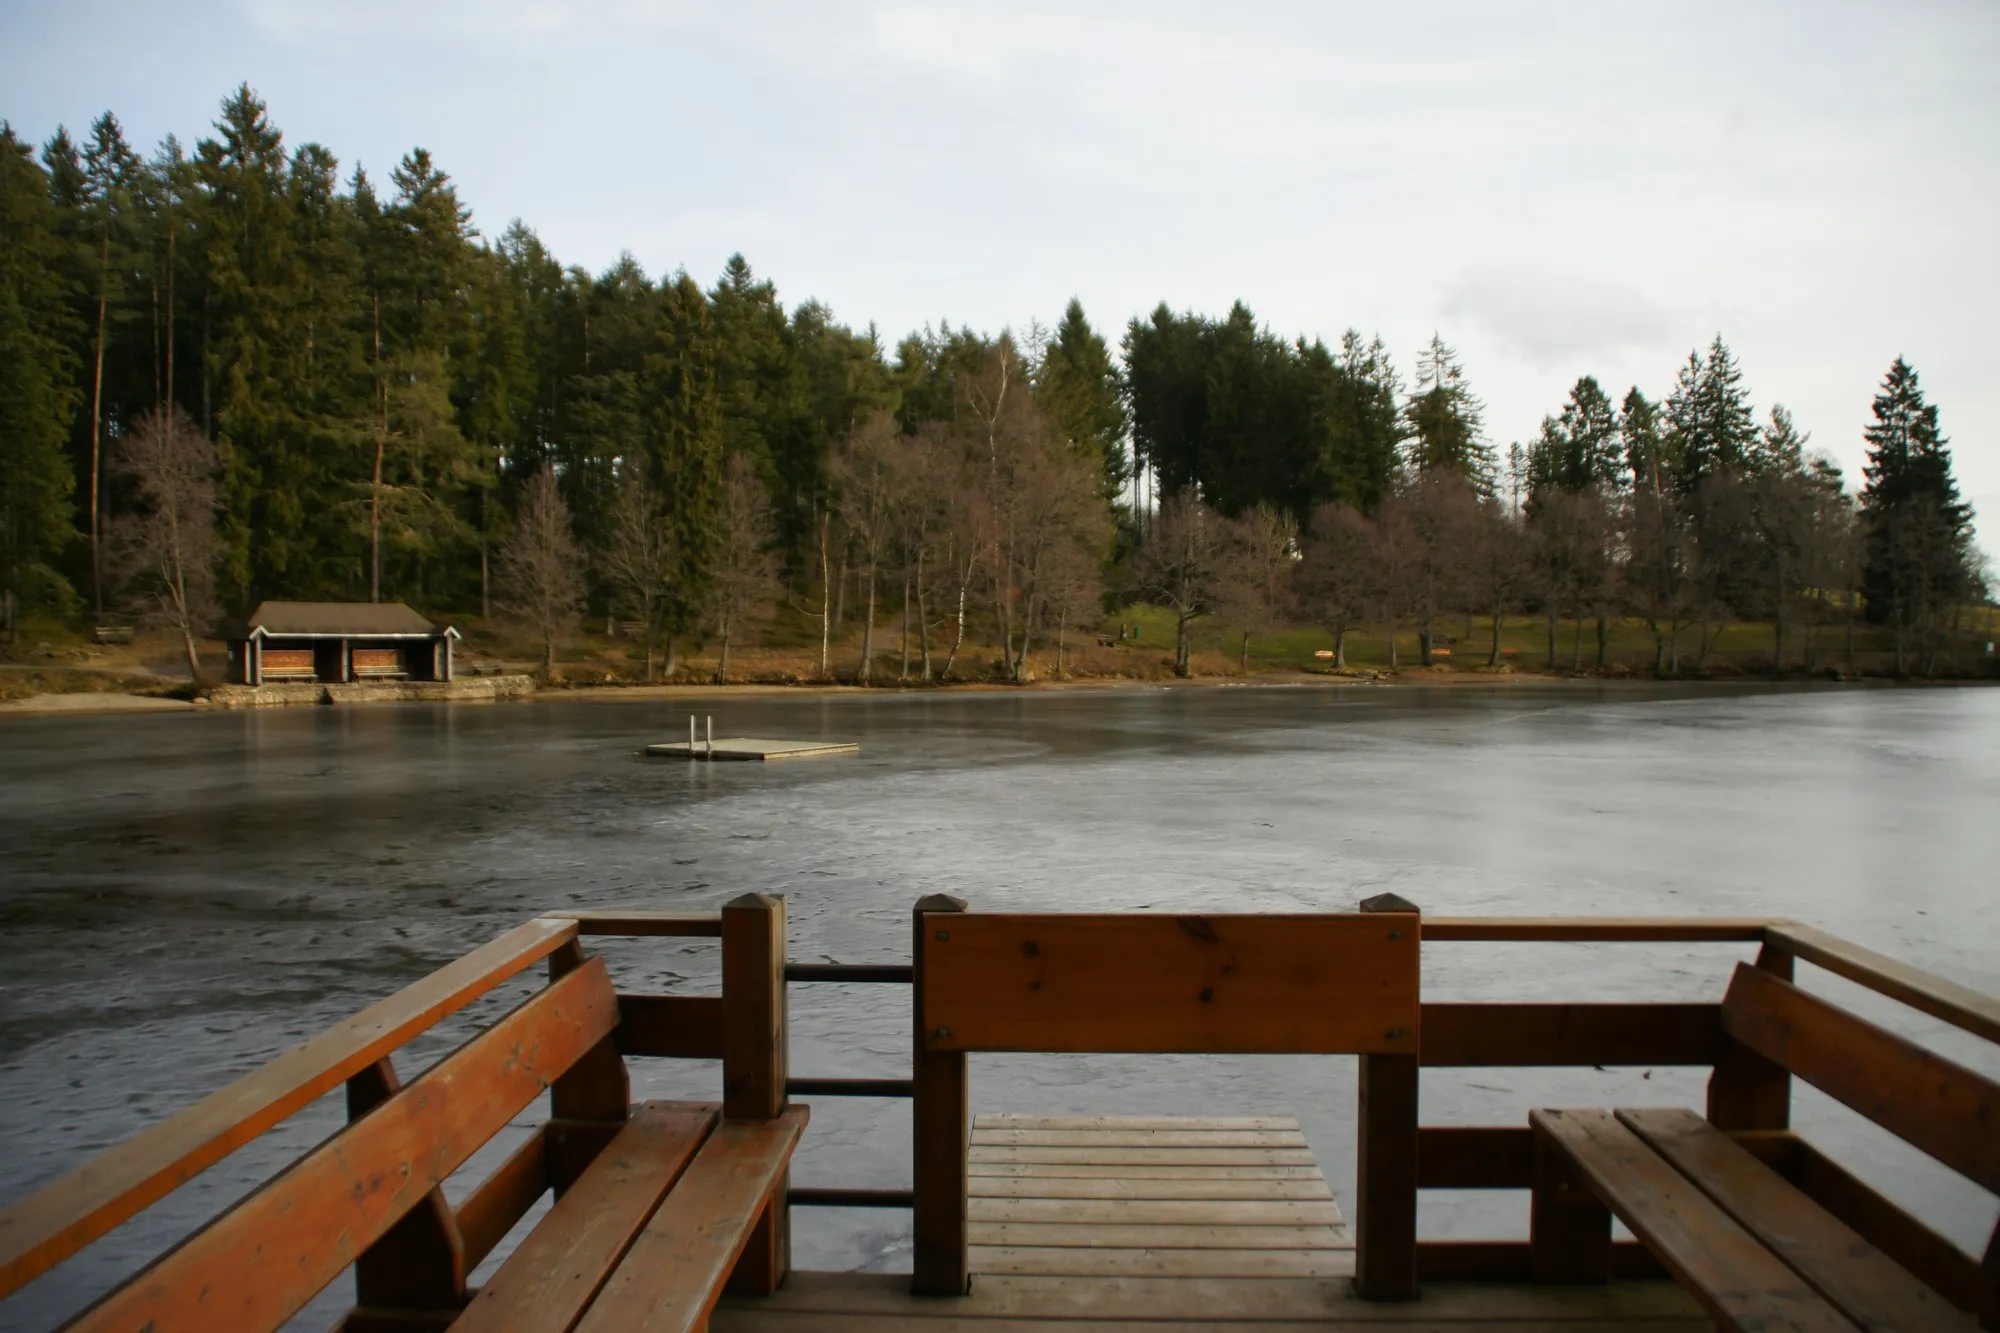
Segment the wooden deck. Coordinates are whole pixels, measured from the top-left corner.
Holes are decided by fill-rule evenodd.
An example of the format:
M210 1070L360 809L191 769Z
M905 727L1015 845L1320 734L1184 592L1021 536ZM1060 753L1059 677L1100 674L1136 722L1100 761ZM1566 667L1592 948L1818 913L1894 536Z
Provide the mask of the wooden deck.
M1696 1304L1668 1282L1641 1282L1585 1290L1440 1284L1408 1304L1364 1302L1352 1293L1353 1238L1293 1117L1038 1116L987 1114L974 1119L969 1154L970 1294L961 1299L912 1296L902 1275L797 1272L771 1297L726 1299L710 1321L713 1333L791 1333L795 1330L961 1330L980 1333L1033 1329L1110 1330L1388 1329L1589 1330L1691 1330L1711 1328Z
M778 1293L762 1298L726 1297L711 1316L710 1333L862 1333L866 1329L888 1333L1018 1333L1046 1329L1098 1333L1194 1333L1194 1329L1241 1333L1267 1329L1401 1333L1460 1330L1470 1333L1614 1333L1691 1333L1714 1328L1691 1298L1667 1281L1625 1282L1590 1288L1427 1282L1420 1300L1404 1303L1367 1302L1355 1296L1346 1277L1308 1278L978 1277L962 1299L911 1296L908 1276L892 1274L793 1272Z
M1307 1144L1292 1117L1057 1117L985 1114L974 1119L969 1154L968 1212L971 1272L980 1276L1101 1277L1330 1277L1351 1274L1353 1239Z

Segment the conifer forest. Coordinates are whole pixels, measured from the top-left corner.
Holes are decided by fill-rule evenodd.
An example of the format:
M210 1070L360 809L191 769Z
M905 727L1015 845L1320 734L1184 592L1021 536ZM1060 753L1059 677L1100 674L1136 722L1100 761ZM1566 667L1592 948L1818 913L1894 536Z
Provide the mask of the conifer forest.
M1334 345L1275 333L1240 303L1219 314L1158 308L1119 327L1095 327L1075 300L1046 327L990 333L945 324L900 334L855 325L813 300L791 305L739 255L719 275L649 274L629 255L599 274L564 265L522 220L482 235L445 167L417 148L379 180L315 143L290 144L246 85L195 143L128 144L115 115L39 143L0 126L0 592L10 642L33 616L82 627L140 620L177 627L190 645L262 600L405 601L435 618L511 628L550 668L580 626L618 629L647 678L684 676L696 647L725 679L732 654L777 638L810 651L816 678L868 681L1050 677L1076 644L1119 633L1136 605L1166 619L1173 670L1192 672L1197 633L1226 625L1246 667L1255 638L1307 626L1324 635L1337 671L1356 636L1385 637L1392 664L1502 660L1502 626L1533 626L1548 669L1601 669L1615 631L1649 645L1642 670L1697 671L1724 625L1760 623L1775 671L1830 670L1862 634L1907 675L1969 668L1991 611L1939 411L1900 356L1874 386L1865 471L1845 477L1781 406L1755 407L1746 371L1720 334L1641 388L1580 378L1530 439L1493 442L1468 370L1442 336L1409 350L1352 329Z

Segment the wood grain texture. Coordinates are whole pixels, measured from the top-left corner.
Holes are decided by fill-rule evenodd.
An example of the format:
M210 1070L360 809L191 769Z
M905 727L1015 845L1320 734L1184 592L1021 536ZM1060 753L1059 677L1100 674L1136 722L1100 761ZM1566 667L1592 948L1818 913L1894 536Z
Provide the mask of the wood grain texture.
M968 1284L966 1228L969 1114L966 1057L962 1051L935 1049L927 1041L924 1015L928 988L937 979L928 954L939 935L948 937L964 918L965 901L937 893L918 900L913 909L913 1016L912 1175L913 1291L928 1296L962 1295Z
M1268 1165L1313 1166L1314 1160L1308 1148L1194 1148L1105 1146L1035 1147L977 1146L968 1149L968 1160L973 1163L1001 1163L1127 1165L1240 1166Z
M1032 915L971 914L954 921L941 939L926 939L921 1003L925 1047L933 1050L1071 1052L1414 1053L1418 1048L1418 941L1414 918L1406 915L1308 916Z
M594 959L522 1004L356 1123L325 1143L100 1302L71 1326L89 1333L275 1329L303 1306L560 1075L616 1024L616 1001L601 959Z
M1076 1130L998 1128L986 1126L983 1122L975 1125L971 1138L972 1146L1055 1147L1083 1146L1130 1147L1188 1147L1305 1148L1304 1136L1296 1130L1233 1130L1156 1128L1136 1129L1113 1128Z
M1973 1330L1977 1323L1771 1170L1696 1113L1682 1108L1618 1110L1616 1118L1705 1193L1729 1215L1863 1329L1880 1331Z
M1760 969L1739 964L1723 1006L1723 1026L1732 1037L1989 1190L2000 1194L2000 1084L1851 1014Z
M421 1032L531 966L577 934L574 922L538 917L370 1007L62 1177L0 1213L0 1297L11 1292Z
M1701 1066L1714 1064L1721 1041L1720 1006L1713 1004L1488 1004L1430 1003L1423 1004L1421 1061L1425 1067L1615 1066Z
M578 1333L626 1333L630 1330L694 1330L702 1327L753 1230L781 1183L809 1112L797 1105L768 1120L724 1120L718 1124L629 1249L625 1257L576 1327Z
M1332 1277L1352 1274L1353 1251L1340 1249L1285 1250L1233 1248L1221 1249L1117 1249L1113 1248L980 1246L972 1252L971 1263L981 1282L995 1276L1037 1276L1094 1278L1135 1276L1193 1278L1226 1277Z
M1144 1199L1123 1195L1101 1198L996 1197L976 1195L969 1202L970 1222L1054 1223L1085 1227L1103 1224L1173 1225L1178 1224L1259 1227L1342 1227L1345 1220L1332 1200L1291 1200L1267 1198Z
M1852 1333L1854 1325L1796 1273L1605 1110L1537 1110L1530 1113L1531 1125L1544 1144L1561 1153L1579 1178L1632 1230L1725 1330L1822 1330L1826 1333Z
M1796 922L1775 923L1767 932L1768 942L1798 957L1993 1042L2000 1043L2000 1000L1916 968L1890 957Z
M1540 917L1457 917L1435 916L1424 919L1423 934L1425 941L1596 942L1761 942L1775 919L1758 917L1744 918L1699 917L1687 918Z
M1698 1306L1668 1280L1618 1284L1599 1288L1545 1288L1487 1283L1455 1283L1428 1290L1420 1303L1375 1305L1357 1298L1342 1276L1209 1278L1127 1276L1100 1278L983 1275L968 1296L948 1302L910 1295L906 1283L893 1274L801 1271L779 1293L752 1301L726 1298L715 1314L715 1330L749 1326L734 1322L739 1316L777 1314L800 1317L875 1319L894 1329L893 1319L915 1318L924 1329L1008 1331L1085 1326L1155 1333L1157 1329L1258 1326L1319 1330L1478 1328L1534 1329L1544 1333L1588 1327L1658 1329L1668 1320L1706 1325Z
M619 1050L624 1055L696 1059L723 1059L724 1050L724 1022L726 1006L722 996L620 994L620 1026L614 1035Z
M464 1244L467 1271L475 1270L549 1188L543 1130L537 1127L465 1200L456 1211L457 1224Z
M1020 1200L1238 1200L1325 1201L1333 1198L1327 1184L1319 1179L1172 1179L1134 1178L1006 1177L975 1176L970 1179L970 1208L977 1209L981 1200L1015 1199Z
M1012 1113L981 1113L978 1123L984 1129L1115 1130L1296 1130L1296 1120L1288 1116L1179 1116L1157 1115L1032 1115Z
M353 1265L358 1306L456 1311L464 1302L469 1264L455 1215L440 1187L435 1187L360 1254ZM349 1123L359 1120L394 1097L403 1087L391 1059L386 1057L347 1080Z
M1418 1131L1418 1189L1529 1189L1532 1179L1533 1133L1525 1127L1446 1127L1424 1126Z
M674 913L632 910L547 912L549 918L574 922L582 934L589 936L663 937L720 938L721 920L719 912Z
M479 1291L452 1328L458 1333L569 1333L718 1122L717 1105L655 1102L643 1105Z
M1090 1162L1037 1163L973 1161L968 1168L969 1179L976 1181L985 1178L1040 1178L1188 1180L1321 1180L1316 1164L1267 1165L1180 1165L1170 1158L1161 1162L1137 1163Z

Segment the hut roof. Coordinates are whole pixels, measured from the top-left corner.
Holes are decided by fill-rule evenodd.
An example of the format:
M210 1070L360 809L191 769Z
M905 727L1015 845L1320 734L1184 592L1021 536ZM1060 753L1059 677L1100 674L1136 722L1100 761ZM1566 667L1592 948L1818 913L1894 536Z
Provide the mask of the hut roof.
M248 638L260 630L268 637L429 637L448 632L448 627L435 624L403 603L369 603L264 601L244 620L229 628L228 638Z

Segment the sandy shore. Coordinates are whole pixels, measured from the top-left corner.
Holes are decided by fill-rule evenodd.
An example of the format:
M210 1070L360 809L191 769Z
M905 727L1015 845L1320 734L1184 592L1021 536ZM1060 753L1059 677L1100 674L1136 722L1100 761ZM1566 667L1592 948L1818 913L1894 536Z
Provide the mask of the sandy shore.
M206 700L199 702L106 691L95 692L42 694L19 700L0 702L0 715L30 716L125 713L189 712L207 710Z

